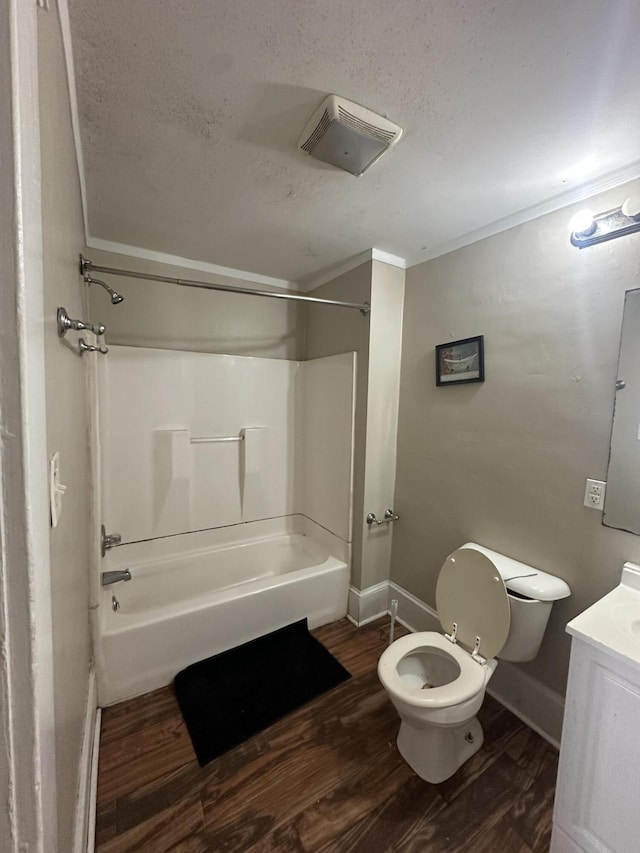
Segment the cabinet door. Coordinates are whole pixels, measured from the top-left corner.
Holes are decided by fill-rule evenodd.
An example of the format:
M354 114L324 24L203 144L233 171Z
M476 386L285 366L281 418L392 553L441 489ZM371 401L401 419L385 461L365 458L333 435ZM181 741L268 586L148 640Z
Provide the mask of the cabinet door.
M556 801L555 822L588 853L637 853L640 848L640 671L575 639L573 643Z

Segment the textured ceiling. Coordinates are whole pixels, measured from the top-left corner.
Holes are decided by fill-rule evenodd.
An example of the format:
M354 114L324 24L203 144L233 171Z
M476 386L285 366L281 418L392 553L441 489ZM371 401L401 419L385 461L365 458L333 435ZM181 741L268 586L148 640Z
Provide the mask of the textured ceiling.
M72 0L70 6L80 126L84 157L90 233L94 237L293 280L375 246L416 263L464 235L640 159L640 64L637 60L640 6L635 0L466 0L134 0ZM326 93L337 93L387 116L405 129L403 140L359 179L298 152L297 136Z

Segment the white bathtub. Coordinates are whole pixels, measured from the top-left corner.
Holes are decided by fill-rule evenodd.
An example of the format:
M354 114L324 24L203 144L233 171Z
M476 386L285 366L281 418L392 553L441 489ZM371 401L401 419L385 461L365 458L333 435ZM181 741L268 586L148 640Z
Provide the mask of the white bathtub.
M301 515L170 537L121 546L110 551L102 562L102 571L129 568L133 579L102 588L94 623L100 706L107 705L167 685L182 668L307 616L311 628L346 616L350 557L349 545ZM120 607L113 610L113 597Z

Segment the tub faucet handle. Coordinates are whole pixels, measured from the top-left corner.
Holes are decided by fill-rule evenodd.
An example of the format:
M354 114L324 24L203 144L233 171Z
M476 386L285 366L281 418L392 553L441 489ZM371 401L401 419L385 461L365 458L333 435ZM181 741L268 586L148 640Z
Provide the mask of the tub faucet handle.
M104 524L101 527L101 534L100 538L101 552L103 559L106 555L106 551L121 544L122 539L121 534L117 533L111 534L107 534Z
M89 322L73 319L69 315L65 307L60 306L57 311L57 322L58 336L63 338L68 330L81 331L85 330L93 332L97 336L101 336L105 334L106 328L102 323L93 324Z

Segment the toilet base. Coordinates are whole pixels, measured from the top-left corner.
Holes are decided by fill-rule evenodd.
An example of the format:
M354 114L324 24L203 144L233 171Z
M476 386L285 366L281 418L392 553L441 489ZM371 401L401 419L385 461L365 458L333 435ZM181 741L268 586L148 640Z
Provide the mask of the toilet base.
M452 726L429 725L422 727L416 727L402 719L397 741L398 749L403 758L420 778L434 784L444 781L454 774L467 760L481 748L485 737L478 718L474 717L463 724Z

